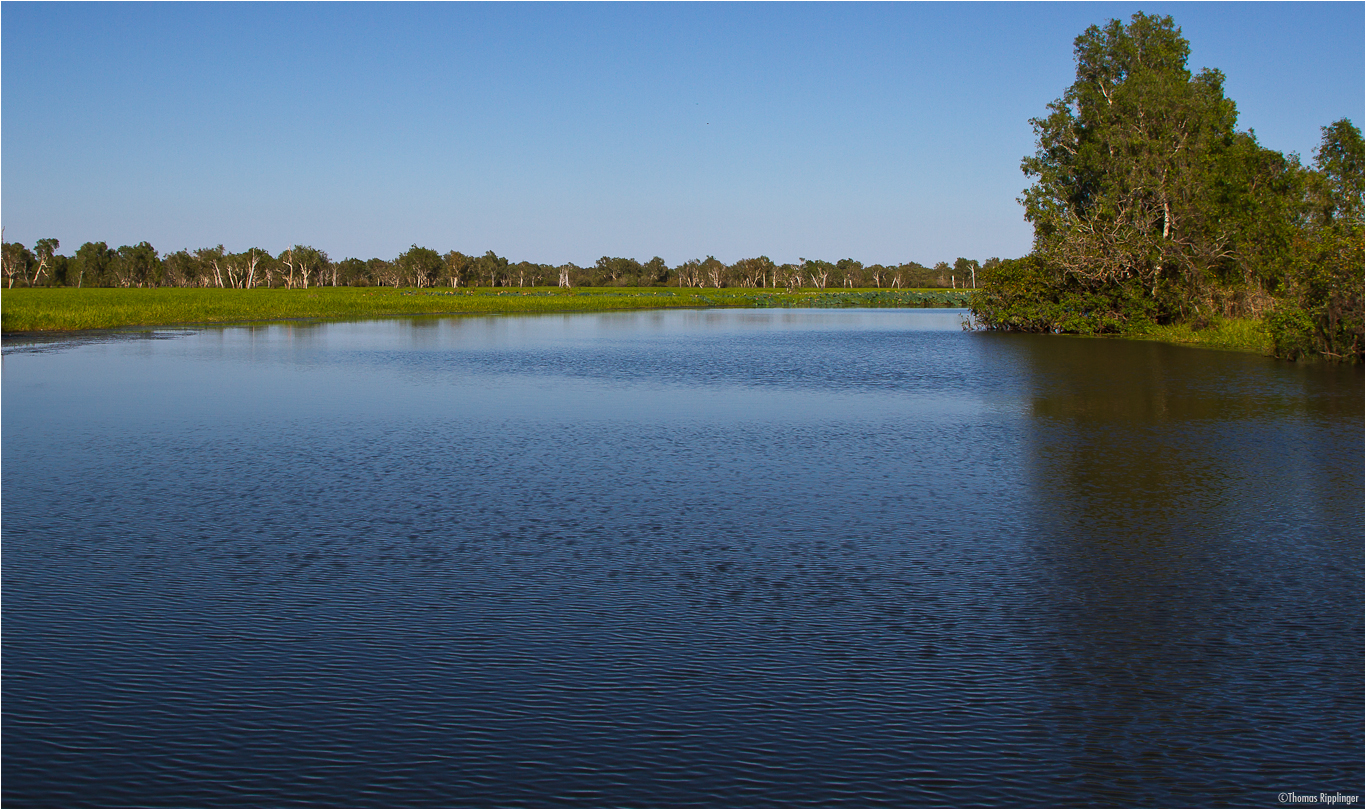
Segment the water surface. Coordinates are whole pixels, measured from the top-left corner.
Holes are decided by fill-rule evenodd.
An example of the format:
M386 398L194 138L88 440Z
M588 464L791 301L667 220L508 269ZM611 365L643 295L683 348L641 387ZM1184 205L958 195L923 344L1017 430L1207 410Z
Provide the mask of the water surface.
M962 332L961 313L929 310L744 310L410 319L102 335L5 345L3 364L3 800L10 805L292 806L1268 805L1282 792L1362 794L1363 378L1360 370L1286 364L1250 355L1142 343Z

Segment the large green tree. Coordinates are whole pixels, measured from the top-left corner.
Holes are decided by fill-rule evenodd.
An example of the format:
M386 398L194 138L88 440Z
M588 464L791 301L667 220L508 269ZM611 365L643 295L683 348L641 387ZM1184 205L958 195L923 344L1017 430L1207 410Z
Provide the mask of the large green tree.
M1224 307L1225 280L1251 261L1245 254L1256 245L1240 244L1238 224L1258 175L1283 171L1284 166L1259 166L1264 157L1249 133L1236 133L1236 105L1223 94L1223 74L1208 68L1193 76L1187 66L1190 47L1170 18L1137 13L1126 26L1118 20L1089 28L1075 40L1076 79L1061 98L1049 104L1047 116L1031 120L1037 136L1037 152L1023 161L1022 168L1035 181L1022 198L1028 220L1035 226L1035 252L1067 278L1062 280L1088 292L1124 292L1121 298L1146 297L1153 302L1149 313L1163 320L1189 317Z
M1085 333L1134 331L1149 323L1185 323L1198 328L1229 315L1265 318L1278 355L1359 359L1362 351L1362 152L1360 131L1345 119L1327 127L1313 169L1300 166L1299 159L1260 147L1252 132L1238 132L1235 104L1223 95L1223 75L1209 68L1193 75L1187 67L1190 47L1170 18L1142 15L1089 28L1075 40L1076 79L1034 124L1038 149L1021 164L1033 183L1020 200L1034 229L1034 250L1025 258L982 265L972 305L977 323L991 329Z

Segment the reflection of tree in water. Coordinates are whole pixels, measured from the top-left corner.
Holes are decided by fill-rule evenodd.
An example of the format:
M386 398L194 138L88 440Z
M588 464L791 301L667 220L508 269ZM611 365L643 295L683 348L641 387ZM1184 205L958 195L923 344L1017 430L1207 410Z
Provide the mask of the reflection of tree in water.
M1034 637L1040 669L1049 673L1046 724L1070 753L1060 767L1101 801L1191 800L1195 789L1247 796L1252 785L1360 783L1362 733L1357 712L1361 689L1362 376L1359 370L1294 366L1253 356L1140 343L1004 335L997 345L1028 391L1024 449L1033 504L1024 529L1042 597L1034 614L1021 618L1024 632Z

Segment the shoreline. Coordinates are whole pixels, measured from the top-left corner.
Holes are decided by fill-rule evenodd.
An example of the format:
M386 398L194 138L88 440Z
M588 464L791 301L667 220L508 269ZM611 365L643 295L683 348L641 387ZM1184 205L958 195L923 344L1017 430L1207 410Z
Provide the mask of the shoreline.
M737 308L969 308L971 289L805 289L790 291L773 288L509 288L408 288L316 287L307 289L131 288L19 288L0 291L0 333L6 341L67 335L93 331L180 328L392 317L415 317L448 315L537 314L672 309ZM1221 322L1200 331L1181 324L1107 337L1270 355L1270 342L1262 322L1242 319Z
M762 288L472 288L375 288L323 287L307 289L127 288L19 288L0 292L0 335L49 334L99 329L204 325L458 314L527 314L679 308L770 308L819 307L967 308L969 290L925 290L857 289L788 291Z

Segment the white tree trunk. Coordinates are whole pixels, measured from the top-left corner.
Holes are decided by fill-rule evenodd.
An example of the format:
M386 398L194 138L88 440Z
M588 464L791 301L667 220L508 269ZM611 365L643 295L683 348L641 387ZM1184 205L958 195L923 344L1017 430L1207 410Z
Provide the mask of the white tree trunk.
M31 283L31 286L36 286L39 276L45 272L45 267L47 260L47 256L40 256L39 264Z

